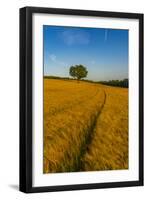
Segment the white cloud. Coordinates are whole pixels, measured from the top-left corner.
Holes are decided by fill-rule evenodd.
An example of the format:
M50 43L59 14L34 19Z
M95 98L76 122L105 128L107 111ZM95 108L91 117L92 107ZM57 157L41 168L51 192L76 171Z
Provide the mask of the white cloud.
M74 30L66 30L62 32L61 36L65 44L69 45L80 44L89 44L90 40L90 36L89 33L86 32L81 30L75 29L76 30L72 29Z
M56 56L53 54L49 54L49 58L53 61L56 61Z
M57 56L54 54L49 54L49 59L53 62L59 65L63 65L63 66L67 65L67 63L57 59Z

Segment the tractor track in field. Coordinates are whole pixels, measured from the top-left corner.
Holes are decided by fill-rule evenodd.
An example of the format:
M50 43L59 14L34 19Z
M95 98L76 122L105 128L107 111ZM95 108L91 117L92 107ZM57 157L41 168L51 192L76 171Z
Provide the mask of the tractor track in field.
M103 103L102 103L100 108L98 110L98 104L96 107L96 111L93 118L92 122L87 131L87 133L83 142L83 143L80 148L80 153L81 154L77 155L77 160L76 158L75 163L73 167L73 171L71 172L84 171L84 164L82 159L86 153L88 149L92 142L94 135L94 130L98 121L98 119L100 115L101 114L106 102L106 93L103 89L102 91L104 96L102 97L104 98ZM92 97L94 97L98 94L100 90L98 89L93 96L91 96L84 102L86 102L92 99ZM83 104L83 101L79 102L74 105L78 105ZM55 115L60 114L61 110L57 110L59 111L55 113L57 114ZM63 110L65 111L67 110L67 106L66 108L62 109L63 112ZM47 160L48 160L48 162L50 162L47 157L44 158ZM72 106L68 106L69 109ZM47 126L49 127L48 123Z
M52 112L48 112L50 113L46 115L49 115L51 118L51 116L59 114L62 112L67 110L73 107L73 106L77 106L81 104L83 104L83 102L86 102L91 99L95 97L99 91L99 90L100 89L96 90L96 92L92 95L89 97L82 100L76 101L70 105L70 104L57 110L53 110ZM46 117L45 115L44 117Z
M86 153L88 149L92 142L94 135L94 131L100 115L102 112L106 102L106 93L104 90L104 101L99 111L97 111L97 113L94 118L93 122L88 131L87 138L86 136L86 141L81 148L81 154L79 156L79 163L77 168L76 171L84 171L84 164L82 160L82 159Z
M82 100L77 102L73 104L63 108L59 110L57 110L59 111L51 114L49 115L51 116L55 116L59 114L64 111L66 111L70 109L74 106L78 106L81 105L86 102L90 100L96 96L98 94L99 90L100 89L96 90L95 94L89 97L85 100L84 101ZM47 122L47 126L49 129L50 126Z

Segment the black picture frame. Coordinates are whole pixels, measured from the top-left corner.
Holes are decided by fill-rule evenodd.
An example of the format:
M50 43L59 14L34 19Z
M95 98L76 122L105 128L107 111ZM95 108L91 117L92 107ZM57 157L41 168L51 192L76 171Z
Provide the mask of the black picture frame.
M133 13L108 12L102 11L80 10L65 9L53 8L31 7L25 7L20 9L20 181L20 191L27 193L42 192L48 192L59 191L91 189L106 188L124 187L137 186L143 186L143 123L143 14ZM88 184L88 183L76 185L50 186L40 187L33 187L32 184L32 141L32 93L32 44L32 15L35 13L41 13L60 14L67 15L104 17L134 19L139 19L139 180L134 181L118 182L96 183Z

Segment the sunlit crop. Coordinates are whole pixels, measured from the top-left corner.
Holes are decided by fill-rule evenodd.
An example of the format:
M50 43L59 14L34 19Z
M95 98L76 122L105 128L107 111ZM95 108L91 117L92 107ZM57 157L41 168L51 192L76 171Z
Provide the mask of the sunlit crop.
M128 169L128 89L116 88L102 85L94 83L90 83L82 81L78 82L75 80L62 80L48 79L44 78L44 145L43 143L44 151L44 156L43 154L44 161L43 165L44 173L59 172L93 171L93 170Z

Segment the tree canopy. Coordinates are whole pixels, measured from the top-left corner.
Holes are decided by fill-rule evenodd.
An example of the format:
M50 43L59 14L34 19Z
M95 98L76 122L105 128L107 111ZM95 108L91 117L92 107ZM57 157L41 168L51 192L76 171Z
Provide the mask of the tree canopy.
M86 77L88 73L87 68L84 66L80 64L80 65L71 66L69 70L69 72L70 76L71 76L77 79L78 80L79 80Z

